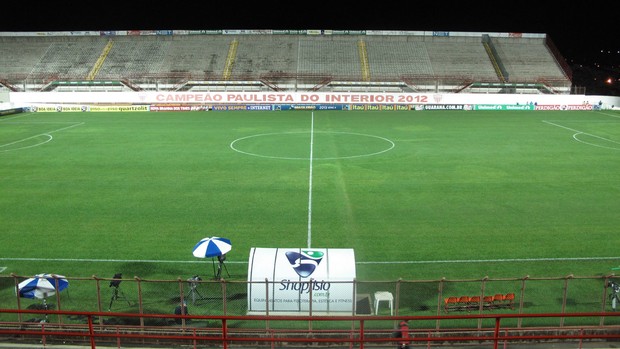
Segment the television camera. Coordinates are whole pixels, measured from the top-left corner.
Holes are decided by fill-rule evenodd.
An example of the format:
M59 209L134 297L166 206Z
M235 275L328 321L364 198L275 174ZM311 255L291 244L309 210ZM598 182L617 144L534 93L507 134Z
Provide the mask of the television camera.
M203 280L202 279L199 275L195 275L187 279L188 284L189 282L190 287L196 287L197 283Z
M109 305L109 309L107 310L111 311L112 306L115 300L121 299L125 299L130 307L132 305L126 297L122 290L120 290L120 285L122 281L122 273L115 273L110 282L109 287L113 288L112 293L111 299Z
M113 287L117 288L119 287L121 282L122 282L122 273L116 273L115 275L114 273L113 279L114 280L110 281L109 287Z
M226 260L226 254L222 254L217 256L218 262L219 262L217 270L215 277L216 280L221 280L222 269L225 269L226 272L229 277L230 277L230 273L229 275L226 265L224 264Z
M204 298L197 288L199 284L199 282L203 280L202 279L199 275L195 275L191 277L187 279L187 280L189 287L189 292L186 298L190 298L190 296L192 300L192 304L195 304L197 298L198 299L202 299Z
M617 306L620 301L620 284L619 284L612 280L609 280L606 286L611 289L611 291L609 295L611 302L612 308L615 312Z

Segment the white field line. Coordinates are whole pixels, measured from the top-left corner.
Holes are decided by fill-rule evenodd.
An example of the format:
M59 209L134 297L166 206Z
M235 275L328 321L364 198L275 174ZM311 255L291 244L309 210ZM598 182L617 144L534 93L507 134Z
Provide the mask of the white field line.
M311 248L312 234L312 200L313 178L313 156L314 134L314 114L312 111L311 116L310 144L309 157L309 165L308 202L307 237L307 248Z
M61 131L78 126L83 125L84 121L79 123L74 123L68 126L38 134L30 137L25 138L12 142L4 144L0 144L0 148L16 144L32 139L42 136L46 136L49 138L44 142L33 145L20 148L17 149L21 149L29 148L47 143L54 138L50 134ZM27 123L30 124L35 124L38 122ZM11 150L17 150L16 148Z
M584 141L579 138L580 135L584 135L599 139L603 141L608 142L614 144L620 145L620 142L614 141L594 134L588 133L571 128L546 120L542 120L542 122L561 128L571 131L575 132L572 137L575 141L597 147L616 150L620 148L614 147L610 147L602 145L592 143Z
M520 258L498 259L483 259L461 260L439 260L417 261L357 261L356 264L375 265L398 264L437 264L460 263L512 263L517 262L521 263L538 262L591 261L620 260L620 256L616 257L588 257L544 258ZM3 257L0 261L15 261L70 262L83 262L106 263L172 263L189 264L204 263L204 260L183 261L181 260L165 260L111 259L79 259L59 258L31 258L21 257L17 258ZM227 260L226 263L243 264L247 264L247 261L233 261Z
M602 114L607 116L615 118L619 118L620 120L620 115L605 113L607 112L600 112L597 114Z

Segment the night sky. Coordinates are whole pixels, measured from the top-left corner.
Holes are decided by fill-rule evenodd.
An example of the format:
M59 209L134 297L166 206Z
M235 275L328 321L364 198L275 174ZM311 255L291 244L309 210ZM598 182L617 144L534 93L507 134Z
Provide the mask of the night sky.
M154 1L132 0L123 1L111 0L94 2L86 1L49 1L38 4L24 1L12 3L13 12L3 14L0 24L0 31L163 30L193 29L198 30L221 29L297 29L450 31L544 33L550 37L574 71L574 84L586 87L586 94L608 94L620 95L620 1L590 1L571 6L567 1L534 1L422 1L416 0L392 2L380 1L368 4L345 1L258 1L247 3L223 0L217 1L176 1L159 4ZM611 83L606 82L608 76L612 78Z

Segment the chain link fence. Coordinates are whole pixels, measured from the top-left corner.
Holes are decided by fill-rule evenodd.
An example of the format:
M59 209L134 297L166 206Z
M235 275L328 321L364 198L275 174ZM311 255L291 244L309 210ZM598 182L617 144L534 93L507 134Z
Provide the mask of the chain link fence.
M426 315L487 314L507 313L522 314L598 312L615 311L612 301L619 290L613 287L613 276L575 277L571 275L557 278L533 278L527 277L507 279L446 280L353 281L355 303L352 312L338 315L422 316ZM88 278L65 277L69 282L69 287L44 298L24 298L19 296L17 291L19 283L30 277L14 275L0 275L0 307L5 309L40 310L44 309L91 312L111 312L111 317L98 320L103 322L124 321L135 321L126 325L151 325L148 321L158 321L154 325L161 325L161 319L114 318L113 313L151 314L175 314L181 304L185 303L188 315L227 316L248 315L248 290L251 283L246 281L206 280L196 276L187 279L165 280L147 280L137 277L124 279L121 274L111 278L92 277ZM517 328L535 326L591 326L609 325L603 315L595 324L591 318L586 320L578 317L559 318L518 318L507 320L512 322L503 325ZM44 321L64 323L80 323L85 319L57 316L45 319L37 318L41 314L33 314L32 318L24 318L22 314L1 314L3 321ZM416 324L419 328L438 329L457 325L448 319L422 321ZM458 322L458 326L480 327L493 327L492 319L472 319L472 323L464 324L462 320ZM259 283L265 287L265 302L269 301L269 291L279 283L266 280ZM313 315L313 301L310 297L310 303L303 313ZM265 315L279 315L267 305ZM303 288L302 284L314 281L302 281L298 287Z

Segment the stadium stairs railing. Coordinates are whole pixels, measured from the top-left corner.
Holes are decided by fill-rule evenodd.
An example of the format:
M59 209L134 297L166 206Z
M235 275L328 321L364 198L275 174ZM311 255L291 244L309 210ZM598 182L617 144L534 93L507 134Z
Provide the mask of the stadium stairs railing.
M601 347L600 343L620 342L620 326L589 327L583 326L518 329L505 325L510 319L547 318L558 318L619 317L620 313L507 314L481 314L433 316L210 316L82 312L72 311L0 309L0 315L33 313L52 318L63 316L81 318L82 324L61 324L44 321L38 322L0 322L0 341L14 344L47 345L60 344L94 348L106 346L124 347L141 346L161 347L166 345L175 347L205 345L216 348L235 348L251 346L255 348L294 347L311 344L316 347L329 347L334 345L351 348L374 348L393 347L400 339L393 335L395 327L391 325L406 319L410 325L409 341L412 346L453 345L484 345L495 349L515 344L535 346L540 343L569 343L580 348L587 342ZM468 320L486 321L489 325L482 328L461 327L450 330L439 330L421 327L416 324L440 319L453 321ZM141 317L162 322L161 326L140 326L122 325L97 321L101 318L125 318L136 322ZM380 323L389 324L389 327L378 328ZM209 325L193 325L201 321Z

